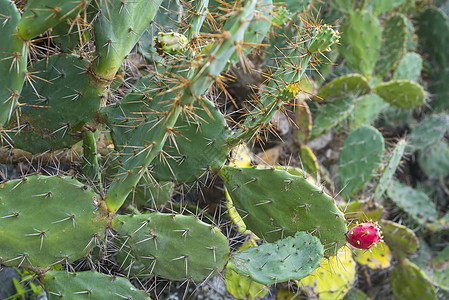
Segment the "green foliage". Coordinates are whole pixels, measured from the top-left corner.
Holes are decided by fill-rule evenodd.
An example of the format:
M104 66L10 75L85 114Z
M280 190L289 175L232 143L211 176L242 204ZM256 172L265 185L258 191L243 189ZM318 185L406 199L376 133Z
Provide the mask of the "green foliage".
M372 75L374 71L375 65L379 57L382 43L382 33L381 26L377 18L368 12L359 10L357 11L351 11L341 25L340 31L345 33L341 38L341 44L339 47L340 54L347 60L347 65L351 70L360 71L363 75L368 76Z
M62 298L67 299L115 299L119 300L124 298L129 299L150 299L145 293L132 285L126 278L114 276L111 276L93 271L89 271L73 273L68 273L65 271L49 271L43 276L42 280L47 288L49 299L58 299Z
M350 196L362 188L373 176L373 174L378 168L385 150L384 139L382 135L378 130L371 126L361 126L350 133L346 138L343 144L343 147L340 153L339 168L340 184L343 189L342 194L346 197Z
M298 231L306 231L315 234L321 241L326 250L326 255L333 255L345 242L346 227L343 215L335 205L332 197L323 192L319 187L307 180L308 175L295 170L288 170L225 167L220 170L220 175L225 182L228 191L238 212L242 217L248 229L269 242L274 242L282 237L294 235Z
M410 53L405 54L399 62L398 66L393 75L393 80L406 80L413 81L417 82L419 78L422 71L423 63L422 57L418 54L413 52L408 52Z
M0 263L26 269L24 280L36 279L50 298L141 299L166 297L160 286L186 286L185 297L191 297L189 283L224 274L226 289L239 299L263 297L277 283L296 280L296 295L337 299L365 298L353 287L357 275L366 267L387 270L395 297L435 299L436 289L449 290L447 266L448 256L446 233L449 225L447 206L449 148L446 139L448 124L447 101L449 21L446 15L430 1L378 0L289 1L255 0L221 1L122 0L24 1L0 0L0 75L0 163L13 163L22 175L14 181L0 164ZM369 219L376 221L384 228L385 242L370 252L351 251L346 245L347 226ZM240 150L248 145L272 151L273 143L281 155L271 158L272 168L251 166L252 152ZM429 255L420 255L415 266L407 260L418 249L418 239L429 241ZM359 285L373 299L385 297L376 289ZM16 279L17 297L25 297L27 287ZM399 141L384 157L385 141ZM289 123L276 115L281 110ZM281 146L275 135L287 142Z
M0 248L3 264L11 266L19 266L48 267L57 263L70 263L83 256L101 241L106 221L106 217L98 210L100 205L98 198L92 190L75 179L34 175L26 178L7 182L0 185L1 214L0 225L1 223L0 236L2 242ZM72 199L76 199L78 205L72 205Z
M387 102L392 105L400 108L413 109L425 104L426 96L423 88L419 85L417 83L405 80L395 80L384 83L377 84L373 89L373 91Z
M380 55L379 59L376 64L376 73L382 75L386 73L395 66L404 54L406 45L406 32L407 20L403 15L399 14L395 14L388 19L385 23L382 35L383 37L383 41L382 46L380 50ZM393 1L389 1L390 3Z
M422 192L400 183L392 180L387 190L387 194L390 199L396 203L396 205L408 213L410 217L421 225L426 226L432 223L436 222L438 217L435 205L429 198L426 194Z
M419 268L407 259L402 259L393 269L391 277L391 282L393 290L393 294L400 299L410 299L414 298L423 299L437 299L435 289L430 280ZM407 286L410 288L403 288Z
M298 232L293 237L289 237L279 240L274 243L265 243L257 247L251 247L232 256L228 267L235 272L248 276L250 279L263 284L272 284L289 280L290 279L300 280L308 275L319 266L323 253L323 247L317 238L303 232Z
M156 274L172 280L182 280L189 278L195 281L200 281L210 276L214 276L224 268L229 255L228 242L226 238L217 227L202 222L191 216L154 213L131 216L118 216L114 219L112 227L116 230L119 236L117 243L120 252L117 258L122 266L133 275L147 277Z

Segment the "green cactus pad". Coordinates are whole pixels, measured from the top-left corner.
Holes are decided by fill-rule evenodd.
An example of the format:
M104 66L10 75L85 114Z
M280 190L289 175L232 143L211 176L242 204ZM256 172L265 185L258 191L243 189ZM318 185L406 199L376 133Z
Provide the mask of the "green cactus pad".
M418 18L417 35L418 33L420 44L424 51L428 56L433 66L438 67L444 67L449 65L449 58L447 54L447 50L449 46L449 18L442 10L434 7L430 7L422 11Z
M91 80L87 72L88 61L74 55L54 55L34 63L30 71L38 73L39 78L25 86L21 95L21 104L23 104L19 118L20 124L15 120L11 123L11 127L17 127L21 130L13 138L14 147L34 153L44 152L50 149L60 149L69 147L82 139L81 133L85 124L93 121L93 117L99 108L102 100L103 89Z
M70 263L84 256L100 241L106 226L105 217L101 215L102 209L97 195L81 183L71 178L51 177L35 175L18 180L9 181L0 185L0 256L3 264L10 266L23 265L37 267L47 267L57 263Z
M18 25L18 32L24 40L29 40L40 35L48 29L68 18L76 16L77 14L88 6L91 0L77 0L73 1L59 0L28 0L26 4L24 13L23 13L22 18Z
M128 194L127 203L135 204L139 207L150 207L156 209L169 202L173 193L174 187L174 182L168 181L164 181L158 182L153 179L150 179L148 175L144 174L135 188L132 193Z
M373 199L376 200L380 200L382 196L388 187L389 183L392 179L399 165L405 149L406 145L405 140L400 140L396 145L392 153L389 158L386 166L384 166L382 173L376 185L374 192Z
M195 101L200 103L200 98L224 69L236 48L236 44L242 41L244 33L253 17L257 1L251 0L238 13L227 19L224 30L228 31L229 38L219 40L213 44L209 55L211 59L200 61L200 65L194 64L194 69L188 74L189 82L184 89L179 89L179 85L173 82L168 83L160 80L159 76L152 76L150 85L151 89L147 87L142 90L137 88L114 107L105 111L108 122L113 129L115 146L123 149L121 170L109 189L106 198L107 205L113 211L117 211L133 188L137 184L147 167L161 152L166 140L174 136L176 122L184 106L191 106ZM186 72L183 65L184 71L178 71L176 75L181 76L182 72ZM241 22L243 18L246 22ZM170 79L172 75L168 74Z
M382 111L386 105L382 98L381 98L375 94L367 94L363 96L356 99L355 107L353 111L352 117L350 119L350 128L355 129L363 125L372 125Z
M260 130L270 122L280 106L291 100L296 93L292 88L296 82L299 82L313 58L314 54L305 50L312 46L319 52L320 46L316 46L317 41L315 38L323 33L323 31L330 31L330 27L320 25L313 28L312 36L307 41L303 42L301 47L294 47L288 50L288 54L283 55L278 59L276 71L271 75L272 79L269 82L267 87L262 94L259 101L255 103L254 107L246 116L244 123L229 140L229 143L232 147L237 145L246 139L249 139L257 135ZM329 46L329 39L324 39L323 44ZM319 30L325 27L328 29ZM308 32L303 34L311 34Z
M180 116L175 126L179 132L173 139L169 139L164 146L166 161L162 159L156 159L153 163L153 176L158 180L165 181L174 180L177 182L184 182L193 181L201 175L219 167L223 164L230 150L227 145L225 139L232 133L227 127L224 117L215 107L213 103L203 98L200 103L195 103L194 107L190 114Z
M117 242L121 250L117 258L123 268L132 275L148 277L152 274L158 275L171 280L178 280L191 279L195 281L200 281L210 276L214 276L223 269L228 259L229 251L227 238L223 235L217 227L205 223L192 216L156 213L131 216L117 216L113 222L113 227L120 238Z
M373 90L377 94L390 104L397 107L409 109L413 109L419 107L425 103L426 97L424 90L421 86L414 82L405 80L395 80L384 83L381 83L375 86Z
M402 184L396 181L391 181L389 186L387 190L387 194L390 199L395 202L398 207L402 209L413 219L419 224L424 226L429 225L435 222L438 217L435 205L429 198L427 195L420 191L416 190L411 187Z
M162 1L163 0L154 0L150 2L143 0L124 1L118 0L100 1L99 15L94 24L96 53L99 56L93 66L95 74L101 78L109 81L113 79L124 58L128 55L139 39L144 31L155 16Z
M380 53L380 57L376 64L376 73L382 75L383 75L395 67L398 62L405 53L406 41L407 36L406 35L407 21L406 17L401 14L395 14L388 19L385 23L383 33L383 41Z
M240 299L260 299L264 297L269 291L268 286L255 282L246 276L237 273L231 269L227 268L224 275L225 276L226 286L227 291L232 294L235 298ZM253 240L249 239L248 241L244 243L242 247L237 251L243 251L251 247L257 246Z
M241 252L233 254L228 265L229 269L246 276L252 280L266 285L278 283L291 280L299 280L309 275L315 269L319 266L323 255L323 247L318 239L304 232L297 232L294 237L289 237L279 240L274 243L265 243L257 247L253 247Z
M305 287L307 292L316 295L321 299L333 299L338 300L343 298L343 297L352 286L356 275L356 264L349 248L346 247L341 249L337 255L330 258L323 258L320 267L316 269L307 277L300 281L300 286Z
M312 53L319 52L330 51L330 46L338 42L340 37L339 32L333 29L332 26L325 24L326 25L317 26L315 30L316 30L314 38L314 42L313 40L308 47L308 52Z
M380 24L377 18L367 11L352 11L349 15L343 22L340 29L342 33L341 42L339 49L340 54L346 59L347 66L354 71L358 71L367 76L372 74L376 63L378 59L382 43L381 30Z
M371 300L371 298L367 296L364 292L356 288L352 288L343 298L343 300Z
M236 52L230 59L230 63L234 64L241 61L240 56L247 56L253 49L254 45L258 45L262 43L264 39L267 35L272 25L273 15L273 0L258 0L255 12L256 17L250 22L249 26L244 35L243 41L244 39L243 47L239 50L240 54ZM245 47L245 44L249 45Z
M325 100L331 98L351 95L354 96L361 96L366 94L370 92L370 87L368 82L366 78L358 74L348 74L335 79L323 86L317 96Z
M393 9L407 2L407 0L375 0L371 2L371 4L373 8L373 14L378 15L382 13L388 12Z
M329 3L332 8L340 11L346 14L348 14L355 10L354 4L355 4L354 0L330 0Z
M449 79L449 58L446 51L449 47L449 17L440 9L434 7L430 7L419 14L418 21L417 32L421 46L424 51L426 59L430 64L428 71L431 79L428 89L433 95L430 104L436 111L449 111L448 99L449 93L449 86L447 83Z
M397 223L387 220L381 220L379 224L381 227L384 240L395 255L397 257L401 259L414 254L418 250L419 246L419 241L413 230L406 227Z
M418 54L413 52L409 52L403 56L398 65L393 75L393 80L407 80L417 82L419 78L422 71L423 65L423 61L422 56Z
M238 168L226 166L221 169L219 175L223 180L237 210L242 217L248 229L255 233L258 237L263 238L269 242L273 242L284 237L293 235L298 231L306 231L314 234L319 237L326 250L326 255L333 255L342 246L346 243L345 234L347 230L343 214L336 206L334 200L317 186L310 182L306 174L297 169L286 170L246 168Z
M0 26L0 35L2 38L0 45L0 74L2 74L0 78L0 128L7 124L14 112L18 102L20 93L25 80L25 73L27 62L28 52L23 41L17 36L16 27L20 20L21 16L14 3L9 0L0 0L0 14L2 21L2 26Z
M343 144L343 147L340 153L339 167L340 185L343 188L342 193L343 196L348 197L352 195L363 187L373 176L379 167L385 148L384 139L381 133L375 128L371 126L361 126L350 133L346 138Z
M433 145L443 137L448 130L449 124L449 116L446 114L432 114L423 120L414 128L411 133L407 138L408 144L407 150L410 151L420 150Z
M317 110L313 120L312 130L311 137L315 138L320 135L339 124L343 120L351 113L354 108L355 101L354 97L348 96L341 96L341 97L329 100Z
M379 204L360 200L355 200L357 201L352 201L345 205L342 210L344 210L345 214L345 218L349 221L356 221L362 223L367 221L365 220L376 221L381 220L383 210L383 206Z
M440 140L434 144L426 148L419 152L418 159L419 163L421 167L428 176L432 178L445 177L449 175L449 147L448 143Z
M66 271L57 271L53 270L44 274L41 279L46 289L49 300L64 299L112 299L110 300L131 299L135 300L142 299L150 299L144 291L138 289L131 284L128 279L122 277L106 275L95 271L88 271L73 273L69 273Z
M73 52L77 45L78 45L82 42L86 43L89 41L90 35L87 24L83 23L84 19L79 16L75 17L76 18L67 19L53 27L51 32L52 40L61 50L62 52L67 53ZM91 21L96 10L92 11L88 10L87 15L88 21Z
M432 283L425 273L421 271L418 267L407 259L401 259L394 267L390 277L390 281L392 286L394 296L398 299L417 299L436 300L437 298L435 289Z

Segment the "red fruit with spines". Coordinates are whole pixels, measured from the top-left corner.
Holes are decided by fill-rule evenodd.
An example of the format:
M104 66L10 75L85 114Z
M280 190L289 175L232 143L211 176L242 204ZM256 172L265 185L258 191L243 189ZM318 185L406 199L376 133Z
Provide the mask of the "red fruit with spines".
M365 222L367 223L358 224L355 226L346 234L347 242L356 248L361 249L369 249L373 246L377 244L381 239L381 231L379 225L375 223L371 222Z

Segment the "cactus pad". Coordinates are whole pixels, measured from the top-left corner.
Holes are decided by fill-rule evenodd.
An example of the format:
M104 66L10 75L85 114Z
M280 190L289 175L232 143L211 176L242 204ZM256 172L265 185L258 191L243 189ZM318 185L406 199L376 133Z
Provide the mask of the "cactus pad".
M319 266L323 255L323 247L317 238L303 232L298 232L294 236L279 240L274 243L265 243L257 247L252 247L241 252L236 253L231 256L231 260L228 264L228 268L253 280L262 284L272 284L292 280L299 280L309 275L315 269Z
M395 202L398 207L402 209L413 219L421 225L425 226L435 222L438 217L435 204L432 202L426 194L420 191L416 190L411 187L402 184L396 181L391 181L389 186L387 190L387 194L390 199Z
M133 216L117 216L113 222L113 227L119 236L118 245L121 250L118 256L118 260L125 269L133 275L140 276L158 275L173 280L191 279L195 281L200 281L211 275L215 275L223 269L228 259L229 251L227 238L223 235L217 227L205 223L192 216L153 213Z
M426 97L424 90L421 86L414 82L406 80L394 80L388 82L379 84L374 87L373 91L381 97L387 102L392 105L397 107L409 109L413 109L419 107L425 103Z
M154 177L159 180L165 181L174 180L177 182L183 182L194 181L196 178L210 170L220 167L224 162L230 150L227 145L225 138L229 136L231 132L226 126L224 116L215 108L213 103L205 99L198 103L196 103L193 110L190 115L184 115L179 117L175 127L179 130L179 134L175 135L172 140L167 141L163 149L166 152L167 160L158 159L153 162Z
M372 74L376 63L379 57L382 41L380 24L377 18L367 11L352 11L343 22L340 29L342 33L341 42L339 49L340 54L347 60L347 64L349 68L355 71L359 71L366 76Z
M374 172L378 169L385 149L384 140L382 135L376 128L369 126L361 126L350 133L344 141L342 150L340 154L339 166L340 180L341 187L343 188L342 195L346 197L352 195L363 187L372 177Z
M406 42L407 35L406 37L407 20L406 17L401 14L395 14L388 19L385 23L383 33L383 44L381 48L379 60L376 64L376 73L383 75L393 68L394 68L405 52Z
M0 44L0 74L2 74L0 78L0 128L2 128L10 119L16 107L25 79L25 73L27 62L27 47L24 47L24 42L17 36L16 27L20 20L21 16L14 3L9 0L0 0L0 16L2 20L2 26L0 26L0 34L2 37L2 41Z
M375 94L367 94L363 96L356 99L355 107L353 111L352 116L350 119L350 128L354 129L363 125L372 125L386 105L382 98L381 98Z
M62 299L109 299L113 300L128 299L132 300L149 299L144 291L138 289L131 284L128 279L116 276L111 276L93 271L89 271L73 273L69 273L66 271L57 271L53 270L44 274L41 279L45 286L50 300Z
M383 236L384 239L396 257L401 258L412 255L416 252L419 246L419 241L413 230L406 227L397 223L387 220L381 220L380 224L382 228Z
M423 61L422 57L418 53L411 52L404 55L401 59L393 75L393 80L407 80L417 82L419 78L422 71L423 65Z
M3 264L11 266L22 265L37 267L46 267L58 263L68 263L83 257L99 242L106 226L105 217L101 215L102 208L96 195L87 187L72 178L51 177L34 175L19 180L9 181L0 185L0 255Z
M388 160L387 164L384 168L375 188L373 198L375 200L379 200L386 190L398 167L405 150L406 144L405 140L400 140L397 144Z
M18 32L24 40L29 40L40 35L48 29L68 18L76 16L79 12L87 7L92 0L77 0L73 1L59 0L28 0L21 20L18 26Z
M416 150L423 149L434 144L442 138L448 130L449 124L449 116L445 114L432 114L420 122L412 131L408 138L407 137L408 145L407 150Z
M336 126L350 114L354 108L355 99L350 96L343 96L341 97L332 99L328 101L318 109L313 120L312 131L312 138L316 137L324 133L328 130Z
M21 95L21 101L23 105L19 119L21 123L11 122L11 126L18 126L20 130L13 140L15 147L34 153L44 152L49 149L59 149L69 147L81 140L81 132L85 124L92 121L94 115L101 105L103 88L96 85L90 78L87 72L88 61L74 55L53 55L46 59L36 62L29 71L38 73L39 79L25 86Z
M428 176L433 178L440 177L445 177L449 175L449 147L448 143L440 140L434 144L426 148L419 152L418 159L419 163L421 167Z
M371 2L373 7L373 14L378 15L382 13L387 12L407 2L407 0L375 0Z
M323 86L317 96L325 100L331 98L351 95L354 96L361 96L366 94L370 92L370 87L365 77L358 74L348 74L335 79Z
M394 296L398 299L417 299L436 300L437 298L435 289L432 283L425 273L424 273L414 264L407 259L402 259L394 267L390 277L392 287Z
M326 255L333 255L345 242L346 227L343 214L336 206L332 198L307 179L309 176L297 170L287 170L244 168L239 168L224 166L220 172L220 176L223 180L237 210L242 217L248 229L255 233L259 237L265 239L269 242L273 242L281 238L294 235L298 231L306 231L314 234L319 237L326 250Z
M116 72L121 65L123 60L129 53L135 45L146 28L153 19L157 12L162 0L154 0L150 2L143 0L124 1L118 0L110 0L108 1L100 1L99 13L94 24L96 53L98 58L94 64L94 73L101 78L109 81L113 79Z

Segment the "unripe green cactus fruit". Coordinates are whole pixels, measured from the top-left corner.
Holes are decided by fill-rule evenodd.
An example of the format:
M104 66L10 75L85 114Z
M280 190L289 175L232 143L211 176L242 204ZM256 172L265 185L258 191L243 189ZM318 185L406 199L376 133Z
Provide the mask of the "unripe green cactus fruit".
M155 42L155 46L157 51L159 55L163 56L168 55L172 55L177 53L181 53L185 50L188 45L188 41L186 37L179 33L171 31L173 32L166 33L160 32L157 37L154 38Z

